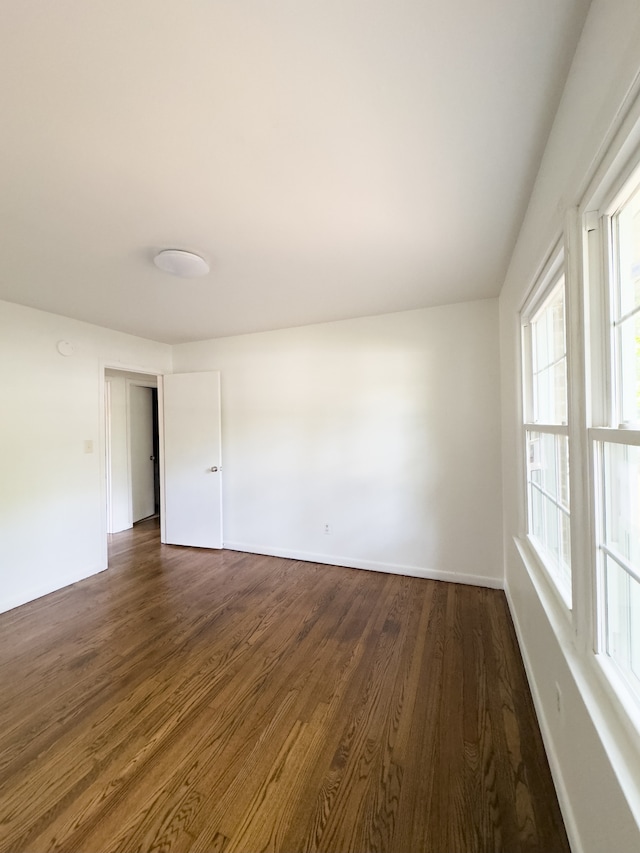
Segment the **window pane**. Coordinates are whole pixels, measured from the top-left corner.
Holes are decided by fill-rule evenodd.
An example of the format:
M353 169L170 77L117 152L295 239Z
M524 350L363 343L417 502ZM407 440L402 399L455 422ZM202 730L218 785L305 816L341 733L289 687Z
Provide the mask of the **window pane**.
M626 560L637 572L640 567L640 446L603 443L604 470L603 475L604 497L604 543L611 551L621 556L620 564ZM640 692L640 592L640 585L630 573L614 559L605 553L604 558L605 581L604 586L606 623L606 651L621 669L636 691Z
M610 558L606 557L605 568L607 607L607 629L606 634L607 652L631 682L637 691L640 687L640 584Z
M621 423L627 423L640 421L640 311L617 325L617 338L616 342L619 365Z
M531 513L530 530L530 534L540 542L544 542L546 537L544 531L544 498L541 492L535 488L530 488Z
M562 424L567 422L566 340L565 327L564 277L562 277L540 310L531 321L532 334L533 396L534 413L533 418L537 423Z
M532 322L533 337L534 372L539 372L549 365L552 360L552 355L550 351L547 315L544 313Z
M634 308L640 305L640 186L630 199L620 210L616 217L618 248L619 294L619 309L617 313L618 317L626 315Z
M569 512L569 477L568 438L564 435L556 435L532 431L527 433L529 446L529 478L534 483L553 500Z
M571 600L569 481L568 436L529 431L527 435L528 457L529 506L530 510L529 532L549 572L570 607Z
M618 386L618 405L620 421L624 423L640 421L640 314L632 314L640 309L640 187L620 210L614 220L616 239L617 290L613 314L616 333L616 351Z
M617 551L636 567L640 569L640 447L605 443L604 448L604 476L605 512L604 527L606 544Z
M570 534L570 516L564 513L560 513L561 533L561 551L559 564L561 575L561 583L566 592L567 599L571 602L571 560L570 547L571 543Z

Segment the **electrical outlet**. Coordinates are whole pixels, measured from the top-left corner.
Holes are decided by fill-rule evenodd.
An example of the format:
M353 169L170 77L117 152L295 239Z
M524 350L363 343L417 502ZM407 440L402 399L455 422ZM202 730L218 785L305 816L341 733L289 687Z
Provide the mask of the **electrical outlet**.
M329 523L325 523L324 528L324 533L325 535L329 535L331 532L330 524Z

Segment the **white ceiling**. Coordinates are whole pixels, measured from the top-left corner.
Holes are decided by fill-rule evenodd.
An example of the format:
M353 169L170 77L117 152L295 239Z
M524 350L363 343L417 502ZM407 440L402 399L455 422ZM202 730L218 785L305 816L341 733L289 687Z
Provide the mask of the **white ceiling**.
M0 52L0 298L170 343L376 314L498 295L588 6L588 0L170 0L111 0L107 2L3 0ZM178 280L155 268L150 260L159 248L186 248L202 253L212 265L205 279Z

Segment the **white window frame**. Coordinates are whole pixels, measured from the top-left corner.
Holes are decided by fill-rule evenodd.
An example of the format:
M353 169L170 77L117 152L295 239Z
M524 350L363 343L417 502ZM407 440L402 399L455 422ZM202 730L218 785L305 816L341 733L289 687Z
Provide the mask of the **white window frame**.
M614 223L616 214L640 184L640 146L632 150L631 143L640 141L640 124L635 130L601 169L593 191L581 209L584 245L587 312L585 359L587 375L587 438L590 472L591 525L591 565L595 581L592 602L593 631L592 648L600 668L635 728L640 731L640 691L608 652L608 598L605 586L605 559L612 559L618 567L637 580L637 571L625 558L609 548L604 540L605 490L603 479L605 443L640 447L640 423L623 423L620 382L620 365L616 350L616 332L613 325L617 265L615 254Z
M532 288L520 312L522 354L523 422L523 462L524 466L526 539L535 562L564 613L570 615L573 597L572 580L573 572L571 572L571 587L567 591L559 582L559 572L551 562L543 546L532 533L532 507L528 460L529 448L529 433L533 432L546 435L566 437L568 445L570 432L569 367L570 351L568 315L569 303L567 275L563 243L558 241L535 280ZM534 377L532 354L533 350L532 323L562 279L564 279L565 341L567 393L567 419L565 423L544 423L534 419L533 381ZM558 510L567 513L571 527L572 477L570 468L569 481L569 509L562 506L553 498ZM572 452L569 446L569 459ZM570 541L571 552L574 547Z

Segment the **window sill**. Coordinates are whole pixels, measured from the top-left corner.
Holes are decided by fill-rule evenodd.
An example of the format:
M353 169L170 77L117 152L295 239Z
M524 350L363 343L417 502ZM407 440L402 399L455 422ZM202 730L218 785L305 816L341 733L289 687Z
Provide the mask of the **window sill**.
M514 543L558 643L575 684L635 820L640 828L640 708L631 695L626 683L615 666L606 656L579 649L576 644L571 613L554 586L528 538L514 537ZM543 717L551 711L540 708Z
M558 611L568 626L572 628L573 624L571 601L567 599L550 572L545 563L534 540L528 534L523 538L517 538L515 542L521 557L538 595L549 616L549 610Z
M630 736L640 744L640 698L636 696L624 677L615 664L606 654L595 654L594 658L597 665L598 676L607 693L612 693L612 703L622 725L626 727Z

